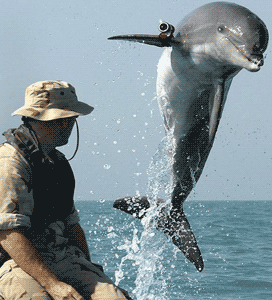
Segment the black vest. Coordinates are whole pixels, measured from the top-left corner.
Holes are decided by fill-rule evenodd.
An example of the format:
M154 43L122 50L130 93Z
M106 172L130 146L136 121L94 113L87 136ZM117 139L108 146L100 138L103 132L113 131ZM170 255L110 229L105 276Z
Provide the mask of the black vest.
M62 153L56 150L49 153L49 155L52 161L45 157L43 153L39 148L37 140L29 128L23 124L18 128L14 129L10 129L3 133L8 143L18 150L27 161L31 169L31 181L27 184L29 191L33 190L33 194L34 204L32 216L30 216L31 223L31 227L30 231L32 236L38 234L43 231L47 224L49 224L58 220L63 221L73 210L74 204L73 197L75 185L75 179L70 165Z

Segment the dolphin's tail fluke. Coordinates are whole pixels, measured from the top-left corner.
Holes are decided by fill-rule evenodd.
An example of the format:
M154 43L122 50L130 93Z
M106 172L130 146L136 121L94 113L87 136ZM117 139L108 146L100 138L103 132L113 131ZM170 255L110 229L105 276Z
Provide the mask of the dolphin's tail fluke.
M174 210L172 210L170 214L160 219L159 225L163 225L163 230L165 234L171 237L173 244L177 246L183 253L188 260L193 263L198 271L200 272L204 269L204 264L200 250L197 244L197 242L193 232L187 219L183 211L182 212Z
M137 218L141 219L145 216L146 212L146 210L150 207L150 203L149 202L145 196L142 196L138 197L126 197L115 200L113 204L113 207L120 210L132 215Z
M170 215L163 211L161 211L158 217L157 221L158 227L162 229L167 236L171 237L173 244L177 246L183 253L188 260L194 264L197 270L201 272L204 267L203 259L192 230L191 231L190 225L183 211L171 210ZM127 197L118 199L114 201L113 207L132 215L137 218L140 219L144 217L148 208L150 207L147 197L143 196L138 197Z

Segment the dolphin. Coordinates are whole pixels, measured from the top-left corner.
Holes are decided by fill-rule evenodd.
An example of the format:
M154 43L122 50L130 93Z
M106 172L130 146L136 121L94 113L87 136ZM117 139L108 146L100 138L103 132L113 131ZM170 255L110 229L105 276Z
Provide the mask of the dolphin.
M165 48L157 67L157 82L156 86L158 103L167 135L171 138L171 144L173 151L173 191L171 197L171 209L169 214L163 217L159 223L166 233L190 261L194 263L198 271L202 271L204 267L203 259L192 230L183 211L183 203L200 177L213 144L228 92L233 78L244 68L251 72L258 72L264 63L263 54L268 46L268 31L263 21L251 11L244 7L233 3L225 2L214 2L199 7L183 18L176 28L171 24L163 22L159 25L160 35L147 35L143 34L115 36L108 39L115 40L124 40L138 42ZM148 207L145 197L142 206L140 197L128 197L116 200L113 206L129 213L135 212L139 208Z

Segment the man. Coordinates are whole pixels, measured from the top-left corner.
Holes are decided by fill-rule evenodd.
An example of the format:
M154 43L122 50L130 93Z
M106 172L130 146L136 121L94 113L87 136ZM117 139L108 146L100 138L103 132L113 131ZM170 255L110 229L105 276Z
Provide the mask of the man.
M78 101L74 87L63 81L42 81L30 85L26 90L24 106L15 111L12 115L21 115L24 122L19 128L7 130L4 134L6 141L0 147L0 248L1 252L0 263L0 295L5 299L52 299L59 300L66 299L121 300L130 299L126 292L115 286L109 277L104 274L102 267L91 262L84 233L79 223L79 218L74 206L73 196L75 183L73 174L70 166L64 155L54 148L67 144L68 140L77 117L91 113L94 108L86 104Z

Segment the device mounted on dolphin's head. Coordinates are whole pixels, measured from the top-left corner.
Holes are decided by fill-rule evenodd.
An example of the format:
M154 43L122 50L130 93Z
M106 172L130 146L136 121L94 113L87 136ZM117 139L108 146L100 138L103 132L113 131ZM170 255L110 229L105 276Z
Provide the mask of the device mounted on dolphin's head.
M161 44L167 46L171 46L172 44L179 43L178 41L175 41L175 39L173 35L174 31L175 31L175 27L172 25L166 22L161 22L159 26L160 33L158 37L161 42Z
M171 46L180 44L180 41L176 40L173 34L175 30L174 26L166 22L161 22L159 26L159 29L161 33L158 35L135 34L131 35L120 35L107 38L110 40L123 40L137 42L152 45L159 47L171 47Z

